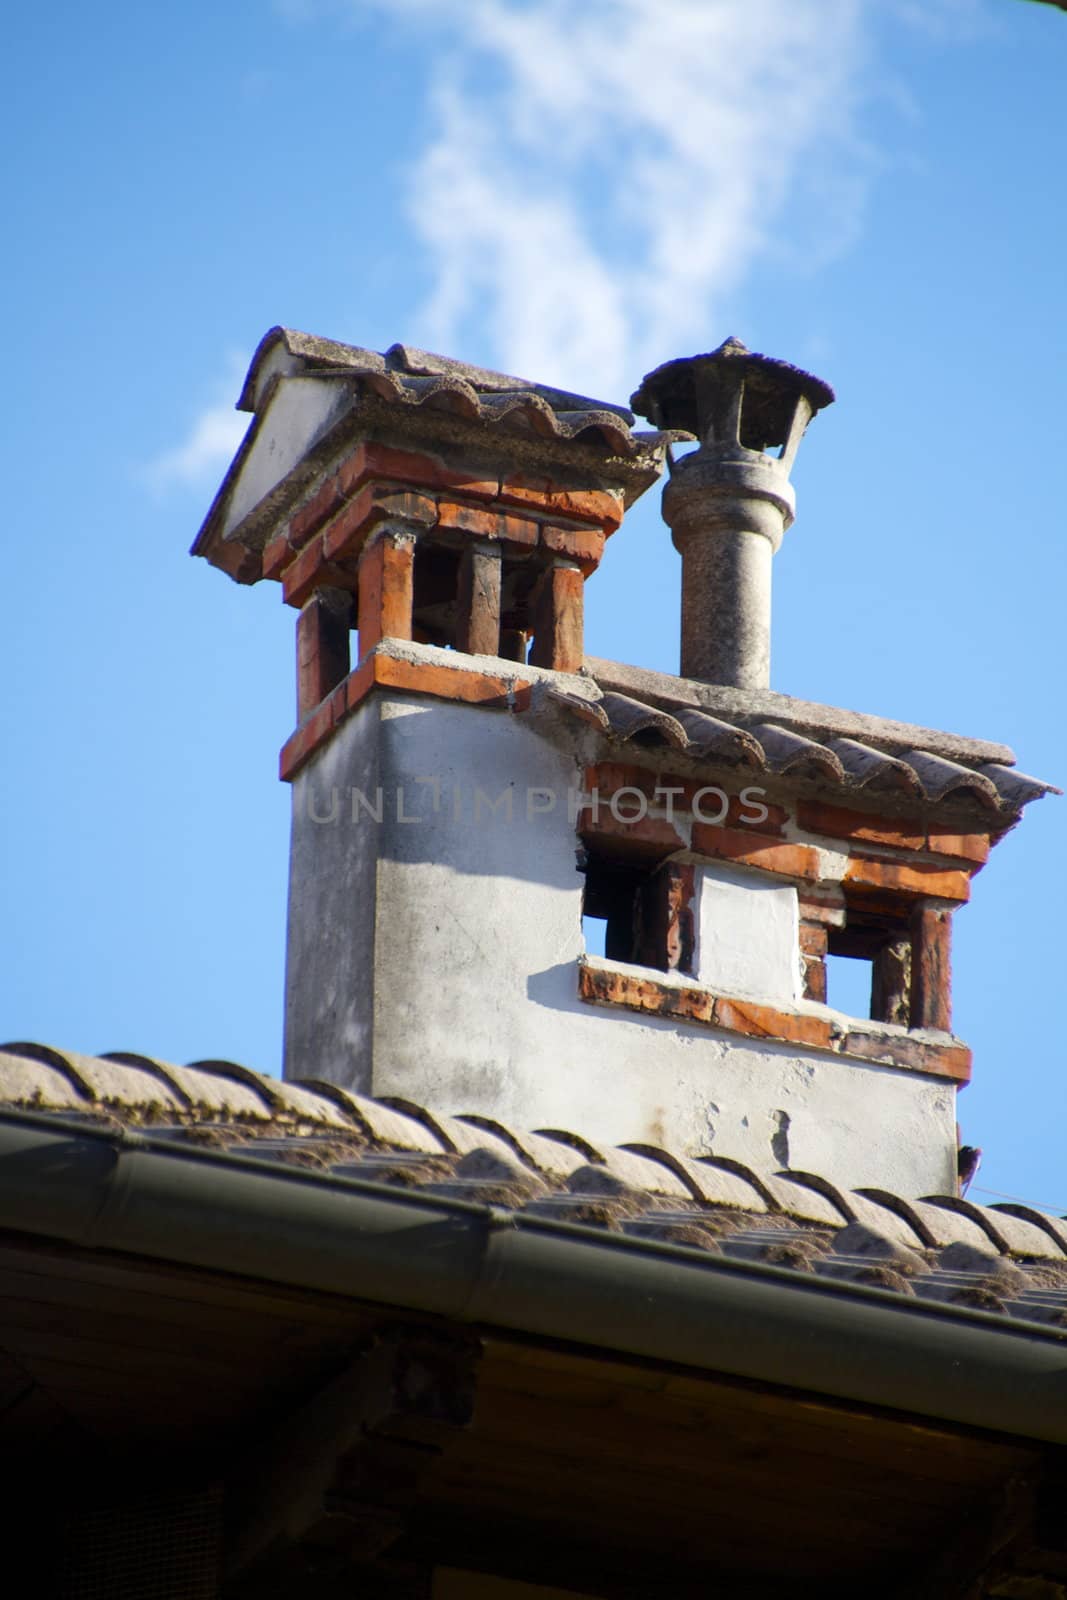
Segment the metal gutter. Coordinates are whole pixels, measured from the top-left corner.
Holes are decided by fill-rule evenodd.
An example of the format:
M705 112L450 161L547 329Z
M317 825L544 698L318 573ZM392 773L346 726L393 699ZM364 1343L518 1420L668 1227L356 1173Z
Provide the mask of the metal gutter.
M37 1115L0 1112L0 1229L344 1296L367 1302L762 1382L1036 1440L1067 1444L1067 1342L1061 1334L979 1312L911 1300L900 1295L510 1212L194 1148Z

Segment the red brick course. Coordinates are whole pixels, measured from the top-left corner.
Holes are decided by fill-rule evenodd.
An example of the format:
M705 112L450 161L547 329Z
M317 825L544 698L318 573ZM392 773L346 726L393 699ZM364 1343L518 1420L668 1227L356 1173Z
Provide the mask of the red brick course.
M621 493L605 490L570 490L550 480L513 475L502 482L497 475L455 467L433 455L366 441L293 513L285 530L270 541L262 556L262 575L281 580L296 557L320 534L325 534L324 559L331 561L355 555L377 522L388 517L499 540L525 550L542 542L545 548L576 561L588 576L601 559L605 537L618 527L624 514Z
M846 901L842 889L837 885L806 886L798 892L800 915L806 922L820 924L826 927L844 927L846 920Z
M579 998L593 1003L621 1006L644 1013L712 1024L715 998L709 991L688 986L675 988L652 979L605 970L582 963L578 966Z
M804 983L803 998L823 1004L827 1002L828 987L827 980L827 970L824 956L808 955L803 957L804 969Z
M956 1044L936 1044L907 1036L895 1037L866 1033L858 1030L849 1030L839 1048L842 1054L950 1079L962 1084L970 1082L973 1054L968 1046Z
M769 1006L754 1002L721 998L715 1000L714 1017L716 1025L750 1036L826 1049L831 1048L832 1029L830 1021L819 1017L783 1012Z
M452 489L472 499L495 500L499 497L499 479L496 474L484 475L476 470L457 468L432 455L421 452L407 451L378 442L367 442L358 447L350 470L354 487L376 478L393 483L410 484L435 490Z
M471 498L493 500L498 497L499 483L497 478L484 479L466 471L458 471L433 456L401 450L373 441L358 444L353 453L290 519L289 534L292 545L297 548L331 519L356 492L374 480L380 480L384 486L407 485L437 490L454 489Z
M286 603L301 609L316 589L329 587L355 590L357 582L355 570L334 564L325 559L321 536L302 551L286 569L283 579L283 597Z
M547 479L533 478L512 474L501 483L498 498L502 504L524 507L534 506L556 516L594 525L609 533L618 528L624 515L621 495L611 491L581 491L564 489Z
M927 849L932 853L970 861L979 866L987 860L990 852L991 842L989 833L976 833L962 834L938 824L930 824L927 837Z
M443 530L455 530L526 549L536 547L539 537L539 523L534 519L499 511L491 507L475 507L451 499L437 501L437 527Z
M812 847L783 842L772 836L766 836L753 829L733 829L694 821L692 831L692 848L695 853L757 868L789 878L815 882L819 876L819 859L817 850Z
M286 568L294 558L297 553L290 541L287 533L283 531L272 539L265 547L262 557L262 577L280 582Z
M685 848L685 840L678 827L665 819L646 815L641 818L619 820L603 805L595 813L592 807L585 807L578 816L577 830L582 836L646 855L652 853L670 854Z
M971 1072L971 1051L965 1046L954 1044L941 1045L903 1035L895 1037L854 1030L836 1033L830 1019L779 1010L772 1006L720 996L704 988L671 985L655 978L619 972L582 962L578 970L578 996L586 1002L629 1009L678 1021L699 1023L757 1039L796 1045L863 1060L881 1062L966 1084Z
M290 782L307 760L325 743L338 723L378 686L496 709L525 710L529 703L529 682L510 684L495 675L465 671L452 667L402 661L389 656L372 654L342 682L319 708L287 741L280 755L280 778Z
M828 945L828 931L825 925L804 920L800 922L799 935L800 950L803 954L821 957L826 956Z
M966 871L946 870L937 865L918 862L906 864L852 854L844 875L844 886L887 891L902 895L922 896L966 902L970 895L969 875Z
M800 800L797 809L797 824L807 832L835 839L855 839L884 844L911 851L924 849L926 838L922 822L915 818L879 818L870 814L822 803Z
M672 814L691 813L696 796L712 787L696 780L620 762L606 761L586 767L584 774L585 792L598 794L602 802L607 803L621 788L638 789L656 809L666 809L668 801L667 790L675 791L671 799ZM759 836L782 836L789 814L784 808L769 804L764 798L742 801L741 794L745 788L760 788L759 783L742 784L740 792L734 794L722 784L713 786L728 794L729 806L723 825L729 828L757 828L756 821L746 821L758 805L767 811L767 816L757 822ZM711 813L716 804L706 793L698 803Z
M923 851L980 864L987 860L990 849L989 833L960 833L958 829L934 822L928 824L918 817L884 817L819 802L800 800L797 809L797 824L807 832L832 839L853 840L884 845L908 852Z
M387 531L365 549L359 564L358 617L360 655L365 657L385 636L410 641L412 634L414 542L410 537L393 538Z
M586 577L594 571L602 558L605 545L605 534L597 529L571 528L546 523L541 526L541 542L544 547L575 562Z
M375 484L363 489L347 503L336 518L330 523L323 536L323 546L327 560L338 560L359 555L373 530L382 522L388 520L416 526L433 526L438 512L434 500L427 496L404 491L388 491Z

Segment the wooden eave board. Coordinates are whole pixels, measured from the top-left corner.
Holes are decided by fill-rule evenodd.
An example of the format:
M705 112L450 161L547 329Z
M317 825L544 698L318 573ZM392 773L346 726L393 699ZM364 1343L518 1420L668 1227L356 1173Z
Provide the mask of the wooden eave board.
M536 1560L539 1546L567 1547L573 1563L584 1548L590 1571L596 1571L595 1545L625 1554L619 1572L646 1561L652 1571L667 1549L681 1551L711 1572L876 1583L893 1567L906 1574L942 1541L954 1523L1035 1458L1035 1452L1010 1442L814 1402L807 1398L560 1352L491 1345L482 1365L473 1427L454 1442L424 1485L427 1526L452 1539L455 1560L472 1559L488 1525L502 1545Z

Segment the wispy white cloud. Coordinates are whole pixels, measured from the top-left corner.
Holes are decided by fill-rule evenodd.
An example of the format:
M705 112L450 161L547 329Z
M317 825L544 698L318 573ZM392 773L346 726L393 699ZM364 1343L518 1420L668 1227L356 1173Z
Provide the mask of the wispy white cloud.
M422 321L428 341L531 375L615 393L636 370L721 329L717 308L765 251L780 251L798 180L810 198L823 170L834 232L846 235L863 191L864 150L853 132L854 108L867 48L862 0L745 0L547 0L350 0L354 9L437 33L431 90L431 134L411 173L410 218L429 255L434 287ZM827 247L811 224L792 247L806 254Z
M230 355L226 375L217 385L212 400L191 420L183 441L144 464L140 470L141 479L158 494L174 488L202 487L226 467L236 451L248 426L249 417L234 410L233 397L242 382L245 363L235 355Z

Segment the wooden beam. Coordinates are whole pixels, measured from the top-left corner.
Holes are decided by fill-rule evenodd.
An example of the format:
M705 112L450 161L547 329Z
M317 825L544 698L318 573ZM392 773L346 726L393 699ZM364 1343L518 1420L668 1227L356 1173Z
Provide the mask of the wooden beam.
M499 545L473 544L464 549L460 562L456 647L465 653L497 656L500 652L501 575L501 553Z
M282 1552L323 1545L344 1551L345 1560L371 1560L400 1538L422 1475L455 1435L471 1424L480 1345L467 1337L435 1334L425 1329L399 1327L381 1331L343 1374L286 1419L239 1464L230 1483L234 1509L226 1553L227 1571L232 1577L277 1561Z
M691 972L695 945L694 899L695 893L694 867L668 861L640 886L637 899L638 911L637 948L632 957L637 963L664 970Z
M951 912L921 902L912 914L911 923L912 947L910 1022L911 1027L951 1030Z
M878 950L873 960L871 1015L873 1019L909 1026L911 997L912 941L905 937L889 939Z
M535 600L534 640L529 659L534 665L572 673L580 671L583 663L583 626L584 580L577 565L556 561L545 572L538 587Z
M1012 1547L1027 1543L1033 1531L1038 1479L1034 1474L1015 1474L1006 1480L994 1495L981 1497L968 1514L954 1521L947 1538L925 1569L913 1575L901 1588L893 1600L983 1600L990 1580L1011 1565Z

